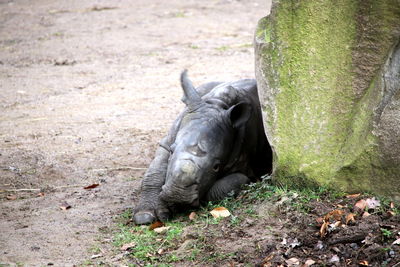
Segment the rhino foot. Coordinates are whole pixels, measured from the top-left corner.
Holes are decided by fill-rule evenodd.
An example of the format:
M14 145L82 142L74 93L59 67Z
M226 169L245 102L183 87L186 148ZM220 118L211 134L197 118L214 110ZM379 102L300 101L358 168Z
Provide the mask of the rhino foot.
M249 183L250 179L246 176L244 174L238 173L234 173L232 174L224 177L219 180L211 187L206 196L206 201L219 201L229 196L233 196L236 197L239 193L241 191L241 187L245 184Z
M134 223L138 225L145 224L149 224L155 221L156 220L156 216L152 213L154 212L146 211L140 211L136 213L135 213L133 217L133 219Z

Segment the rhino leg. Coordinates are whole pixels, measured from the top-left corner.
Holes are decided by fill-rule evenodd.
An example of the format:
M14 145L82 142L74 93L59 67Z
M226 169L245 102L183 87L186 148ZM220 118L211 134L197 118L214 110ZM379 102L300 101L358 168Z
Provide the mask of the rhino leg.
M220 179L211 187L206 196L206 201L218 201L224 199L225 197L232 196L237 196L238 194L241 190L241 186L250 182L249 178L243 174L239 173L235 173L224 177Z
M158 219L161 220L167 220L169 217L169 210L166 204L159 199L159 195L161 188L164 184L167 170L168 161L170 154L165 148L160 146L157 150L155 156L148 169L142 182L141 189L141 193L140 197L139 202L135 208L134 211L133 219L136 224L148 224Z

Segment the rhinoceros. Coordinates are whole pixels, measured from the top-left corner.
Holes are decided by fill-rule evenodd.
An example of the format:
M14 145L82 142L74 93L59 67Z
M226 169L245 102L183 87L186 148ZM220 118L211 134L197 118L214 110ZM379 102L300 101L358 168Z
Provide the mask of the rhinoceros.
M165 221L169 218L174 207L198 207L201 202L220 200L230 195L238 195L242 186L272 171L272 151L264 131L256 83L255 79L246 79L230 82L210 82L195 88L189 79L186 70L181 73L181 84L184 94L182 100L186 106L175 121L167 134L160 142L154 158L145 174L141 187L141 194L137 205L134 210L133 219L136 224L147 224L157 220Z

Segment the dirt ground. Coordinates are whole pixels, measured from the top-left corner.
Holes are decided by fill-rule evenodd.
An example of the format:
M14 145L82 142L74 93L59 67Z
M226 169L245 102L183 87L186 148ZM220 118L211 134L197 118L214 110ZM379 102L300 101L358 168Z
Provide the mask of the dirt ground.
M229 80L254 77L254 64L252 42L257 21L269 12L269 1L202 0L170 0L100 1L0 0L0 264L39 266L45 265L68 266L81 263L93 254L90 250L103 228L112 225L112 217L133 206L141 178L154 153L157 142L168 129L170 124L183 106L180 102L181 92L178 81L179 74L185 68L189 69L192 80L197 84L213 80ZM101 184L90 191L82 188L95 183Z

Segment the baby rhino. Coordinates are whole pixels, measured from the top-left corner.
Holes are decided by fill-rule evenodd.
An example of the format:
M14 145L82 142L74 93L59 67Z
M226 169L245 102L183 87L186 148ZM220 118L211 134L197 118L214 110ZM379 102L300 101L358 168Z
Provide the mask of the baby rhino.
M238 194L242 185L246 184L267 173L271 172L272 166L272 151L264 132L263 124L255 79L246 79L225 83L215 82L207 83L195 89L188 77L186 70L181 75L181 84L184 94L182 101L187 105L183 111L174 122L167 136L162 139L142 182L140 199L134 211L133 219L136 224L147 224L157 220L164 221L168 219L175 208L185 206L198 207L202 201L220 200L228 196Z

